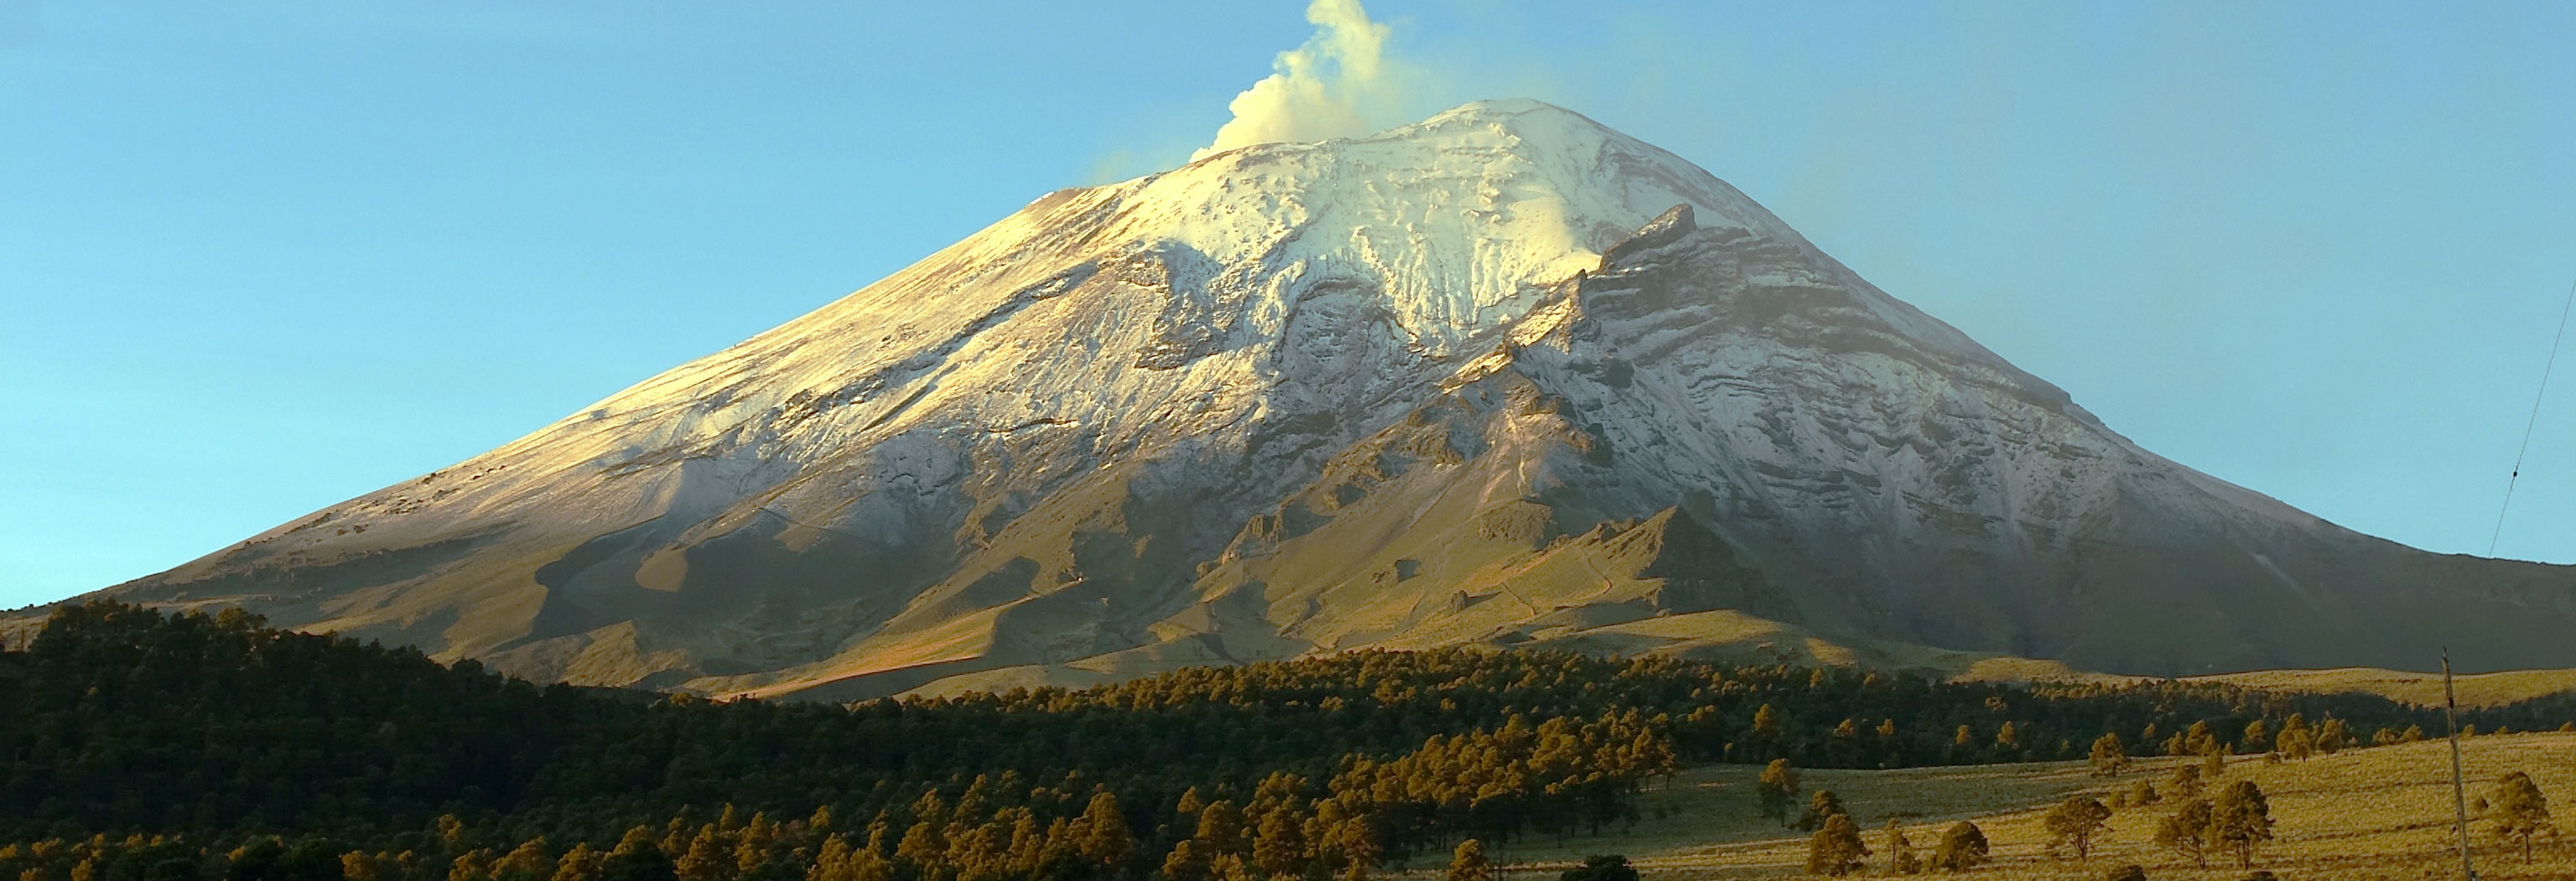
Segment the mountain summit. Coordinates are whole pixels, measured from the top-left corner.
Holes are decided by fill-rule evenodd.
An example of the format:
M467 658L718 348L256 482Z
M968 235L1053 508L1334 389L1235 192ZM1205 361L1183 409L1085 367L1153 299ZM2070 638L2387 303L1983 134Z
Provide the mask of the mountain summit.
M1127 183L1057 192L892 276L775 330L659 375L495 451L305 517L185 566L102 592L157 605L242 604L282 624L403 642L543 680L825 698L1108 678L1160 669L1357 648L1479 643L1956 669L1997 654L2056 659L2091 670L2153 674L2364 664L2421 668L2446 641L2479 667L2576 665L2576 569L2429 554L2348 531L2139 449L2043 382L1856 276L1738 191L1686 161L1550 104L1502 100L1467 105L1366 139L1245 147Z

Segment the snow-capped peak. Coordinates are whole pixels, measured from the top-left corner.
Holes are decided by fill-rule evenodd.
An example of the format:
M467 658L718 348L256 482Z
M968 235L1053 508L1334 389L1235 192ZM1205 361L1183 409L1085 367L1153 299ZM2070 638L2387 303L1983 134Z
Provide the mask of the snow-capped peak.
M1262 265L1298 277L1376 284L1401 323L1437 351L1528 308L1533 290L1596 264L1600 250L1676 204L1692 204L1703 219L1797 242L1796 235L1742 194L1682 159L1617 133L1579 114L1532 99L1476 102L1366 138L1258 145L1212 156L1180 169L1104 188L1120 215L1104 232L1139 247L1170 242L1226 266Z

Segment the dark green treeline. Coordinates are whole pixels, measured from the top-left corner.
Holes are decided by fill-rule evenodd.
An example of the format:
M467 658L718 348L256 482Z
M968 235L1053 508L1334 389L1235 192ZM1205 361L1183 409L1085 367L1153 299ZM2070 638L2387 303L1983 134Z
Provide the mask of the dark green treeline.
M1790 759L1805 767L1878 767L2077 758L2105 731L2148 746L2196 721L2226 733L2295 712L2365 731L2430 723L2428 714L2366 696L2292 697L2208 684L2036 689L1938 682L1913 675L1477 650L1379 652L1176 672L1111 686L838 706L701 699L526 683L485 672L470 661L445 669L411 650L274 630L241 613L174 615L100 602L61 610L27 649L0 658L0 876L38 881L182 881L199 876L527 881L670 876L702 881L814 876L815 881L982 881L1159 875L1179 881L1364 873L1373 865L1459 840L1588 834L1634 819L1637 788L1685 762Z

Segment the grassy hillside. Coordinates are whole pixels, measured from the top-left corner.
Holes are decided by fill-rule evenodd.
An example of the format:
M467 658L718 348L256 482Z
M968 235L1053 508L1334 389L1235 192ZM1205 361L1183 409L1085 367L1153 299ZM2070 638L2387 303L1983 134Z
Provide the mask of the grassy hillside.
M1882 873L1886 860L1880 828L1888 818L1901 819L1919 854L1927 853L1943 827L1963 818L1977 823L1993 842L1995 862L1969 875L1999 879L2100 879L2109 867L2139 863L2154 880L2233 881L2247 873L2218 858L2206 870L2152 844L2153 830L2172 804L2117 808L2095 854L2083 863L2045 853L2044 809L2070 793L2088 792L2107 801L2142 777L2162 783L2177 759L2157 759L2113 780L2088 775L2082 762L1869 771L1808 771L1803 776L1807 789L1830 788L1847 801L1874 851L1867 872ZM2271 870L2284 879L2416 879L2456 877L2448 755L2442 741L2427 741L2278 764L2243 756L2230 763L2229 779L2252 779L2268 794L2276 841L2260 849L2254 868ZM1718 765L1685 771L1671 787L1643 795L1644 819L1628 832L1561 845L1541 839L1512 850L1508 856L1524 863L1515 878L1551 877L1568 862L1588 853L1624 852L1652 879L1775 878L1802 874L1807 841L1758 815L1752 790L1756 769ZM2517 770L2529 773L2551 799L2561 825L2576 833L2576 734L2549 733L2475 737L2464 741L2464 763L2473 796L2489 790L2500 776ZM2493 837L2491 821L2472 822L2479 871L2489 881L2576 878L2576 835L2538 840L2531 865L2522 864L2517 847Z
M2286 694L2341 695L2371 695L2413 707L2441 707L2444 699L2440 673L2359 667L2324 669L2282 669L2183 677L2177 681L2228 685ZM2576 668L2505 671L2456 675L2454 685L2460 707L2473 709L2499 708L2548 700L2561 703L2576 697ZM2002 656L1971 658L1953 674L1954 681L2115 685L2155 682L2155 677L2128 676L2081 671L2061 662Z
M2341 668L2324 670L2275 670L2193 677L2185 681L2208 681L2281 692L2324 694L2361 693L2375 695L2406 704L2438 707L2444 701L2440 674L2367 668ZM2455 676L2454 687L2461 707L2495 707L2576 692L2576 668L2507 671Z

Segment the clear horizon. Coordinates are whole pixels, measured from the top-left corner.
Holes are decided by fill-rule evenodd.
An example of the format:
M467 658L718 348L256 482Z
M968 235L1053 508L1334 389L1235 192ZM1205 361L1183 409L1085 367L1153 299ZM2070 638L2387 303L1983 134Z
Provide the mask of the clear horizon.
M323 507L485 452L641 380L833 301L1053 191L1173 167L1216 138L1233 100L1314 33L1298 3L1217 8L1139 3L1118 11L998 4L903 9L459 4L430 13L388 6L269 3L204 8L0 4L0 279L0 433L0 608L45 602L160 571ZM1691 160L1745 191L1860 274L2053 384L2144 448L2360 531L2443 553L2484 553L2576 262L2576 58L2563 51L2576 6L2109 4L2079 7L1489 3L1373 2L1388 70L1351 108L1371 128L1472 100L1525 95L1565 106ZM2576 378L2564 362L2540 413L2497 556L2576 563Z

